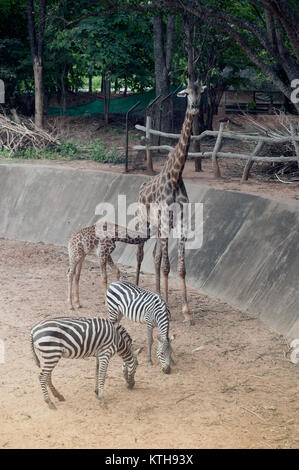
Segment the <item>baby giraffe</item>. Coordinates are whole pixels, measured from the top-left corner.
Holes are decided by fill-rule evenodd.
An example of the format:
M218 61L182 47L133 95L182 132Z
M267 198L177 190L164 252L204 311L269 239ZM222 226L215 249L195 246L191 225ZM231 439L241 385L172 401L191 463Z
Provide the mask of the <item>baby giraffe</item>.
M73 280L75 277L75 303L77 308L81 307L79 296L79 283L81 270L83 262L86 256L95 250L99 258L104 292L106 297L107 285L107 262L115 274L118 281L120 277L120 271L113 261L111 255L115 248L115 242L122 242L130 244L143 245L147 239L144 233L133 231L121 226L108 222L99 222L94 225L75 231L71 236L68 243L69 262L68 277L68 299L69 308L73 311Z

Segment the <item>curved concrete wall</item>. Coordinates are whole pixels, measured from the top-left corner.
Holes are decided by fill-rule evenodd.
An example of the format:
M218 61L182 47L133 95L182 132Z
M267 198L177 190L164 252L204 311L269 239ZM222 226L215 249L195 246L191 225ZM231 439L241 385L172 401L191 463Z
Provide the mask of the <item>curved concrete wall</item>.
M218 190L197 184L186 184L190 202L202 202L204 215L203 244L199 250L186 250L187 282L206 293L221 299L235 306L257 314L273 328L291 339L299 337L299 249L299 204L295 201L278 201L242 193ZM94 214L97 204L104 201L116 204L118 194L126 194L128 203L134 202L141 183L146 180L147 176L117 174L111 172L89 171L39 165L1 164L0 169L0 236L6 238L66 245L70 233L74 230L94 223L98 217ZM119 244L113 256L116 261L129 265L135 265L135 247ZM152 250L154 240L147 242L142 270L153 273ZM170 244L170 259L176 262L176 244L173 240Z

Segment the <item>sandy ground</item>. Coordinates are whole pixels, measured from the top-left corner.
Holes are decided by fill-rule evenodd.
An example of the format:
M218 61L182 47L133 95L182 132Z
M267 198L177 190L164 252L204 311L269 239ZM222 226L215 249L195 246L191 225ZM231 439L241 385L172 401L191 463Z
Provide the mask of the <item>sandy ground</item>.
M44 402L38 379L39 370L32 359L29 342L29 329L42 318L69 315L102 316L106 314L98 268L92 257L84 263L81 279L81 299L84 307L78 312L72 313L65 307L67 256L64 248L41 244L25 243L0 239L0 336L5 346L4 363L0 363L1 383L0 406L0 448L7 448L186 448L299 448L299 367L290 362L288 346L284 338L264 325L257 317L233 308L194 289L189 289L189 296L195 323L193 327L183 324L180 309L180 292L176 280L170 280L171 334L177 333L173 344L176 363L170 375L162 375L157 357L153 355L153 367L147 364L145 350L140 356L135 388L129 391L125 386L121 370L121 360L117 355L111 360L105 385L107 408L103 408L94 394L94 360L61 360L53 375L53 382L66 398L66 402L57 402L57 411L50 410ZM123 323L131 335L137 347L146 345L146 327L124 319ZM142 285L152 288L153 276L143 274ZM133 269L122 268L125 278L133 281Z

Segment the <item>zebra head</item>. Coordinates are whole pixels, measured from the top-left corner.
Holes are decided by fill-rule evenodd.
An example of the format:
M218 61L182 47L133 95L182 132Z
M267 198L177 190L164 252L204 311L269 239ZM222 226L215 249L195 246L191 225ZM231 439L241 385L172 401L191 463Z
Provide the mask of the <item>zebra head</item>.
M115 327L117 335L117 351L124 361L122 368L123 374L125 379L127 383L127 387L130 389L134 387L135 382L134 378L135 374L138 364L137 355L141 352L142 348L135 350L132 345L132 340L127 332L124 327L118 324L115 324Z
M170 339L166 338L162 339L160 335L158 335L157 340L158 338L158 342L157 355L160 361L162 367L162 371L166 374L168 374L172 371L170 365L172 361L172 359L171 355L173 350L172 351L171 343L174 338L174 334Z
M140 348L135 350L131 346L131 359L124 362L122 368L123 374L125 379L127 383L127 387L131 389L133 388L135 384L135 379L134 381L135 374L138 364L138 358L137 360L138 355L141 351L144 348Z

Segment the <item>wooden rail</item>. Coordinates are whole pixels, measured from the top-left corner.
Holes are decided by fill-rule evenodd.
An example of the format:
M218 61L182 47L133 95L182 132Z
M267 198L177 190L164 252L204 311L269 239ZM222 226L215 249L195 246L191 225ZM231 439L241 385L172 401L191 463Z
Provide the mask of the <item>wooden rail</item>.
M237 133L229 131L224 131L224 123L220 123L220 127L219 131L213 131L207 130L196 136L191 136L191 140L201 140L206 137L211 137L216 138L216 142L212 152L188 152L188 156L195 158L212 158L214 173L215 178L220 178L221 174L219 165L218 158L226 158L246 160L246 164L243 171L242 180L247 182L250 170L254 162L288 162L297 161L299 169L299 135L295 134L295 130L293 124L291 127L291 136L270 137L259 135ZM151 145L151 135L156 135L171 139L179 139L181 134L166 133L151 128L148 121L147 126L135 125L136 129L146 132L145 145L135 145L132 149L139 150L145 150L147 155L147 160L149 159L149 155L152 150L164 150L171 151L175 147L168 145ZM295 155L286 157L282 155L279 157L270 157L258 155L265 143L272 145L291 142L295 151ZM256 142L257 144L251 154L244 154L229 152L222 152L220 151L224 138L245 142Z

